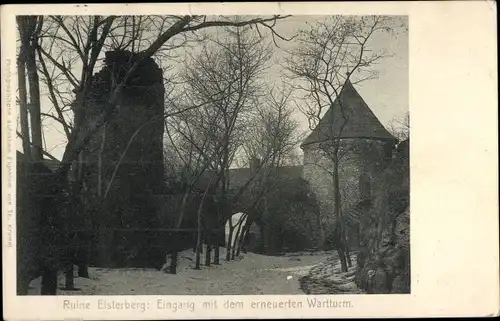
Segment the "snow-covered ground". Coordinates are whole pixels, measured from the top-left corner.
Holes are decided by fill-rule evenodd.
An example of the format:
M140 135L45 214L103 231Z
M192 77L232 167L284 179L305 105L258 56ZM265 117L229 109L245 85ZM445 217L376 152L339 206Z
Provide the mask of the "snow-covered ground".
M75 278L75 285L80 291L68 291L58 290L58 294L65 295L183 295L189 294L198 295L216 295L227 294L240 295L263 294L304 294L299 285L299 278L308 274L310 269L330 257L333 253L305 253L281 256L268 256L252 253L245 253L242 258L229 262L225 261L225 250L221 247L221 264L208 267L202 266L201 270L194 270L194 254L191 249L180 253L177 274L175 275L152 269L115 269L89 268L91 279ZM36 295L40 293L40 278L31 283L29 294ZM61 273L59 277L60 288L64 287L64 277Z

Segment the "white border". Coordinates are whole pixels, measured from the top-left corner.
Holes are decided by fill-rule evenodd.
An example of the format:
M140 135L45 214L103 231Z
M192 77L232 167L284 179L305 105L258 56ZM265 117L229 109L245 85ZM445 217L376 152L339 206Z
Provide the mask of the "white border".
M293 318L459 316L499 315L498 178L497 118L496 5L489 1L438 1L432 2L261 3L242 3L70 5L9 5L1 7L2 65L2 189L4 319L60 319L77 318L106 320L115 319L265 318ZM364 14L409 15L410 67L411 152L412 212L411 240L412 248L412 295L373 295L329 296L336 300L350 300L354 307L346 309L309 309L254 310L249 306L253 300L306 300L308 296L189 296L190 300L200 302L214 298L221 304L226 299L244 301L248 308L235 311L223 309L211 310L196 309L194 313L170 313L161 310L151 309L143 313L130 310L62 310L64 297L18 297L13 294L15 282L15 242L8 246L8 225L14 226L13 217L7 219L7 211L16 204L7 202L8 193L15 199L15 191L6 188L9 178L14 186L15 170L8 176L8 165L15 166L15 140L6 141L8 133L15 138L15 127L6 127L8 119L15 125L15 115L6 108L6 82L10 73L10 93L14 98L17 85L15 57L15 14L159 14L163 12L170 14L327 14ZM158 296L105 296L109 300L141 300L153 306ZM103 297L80 297L70 298L94 302Z

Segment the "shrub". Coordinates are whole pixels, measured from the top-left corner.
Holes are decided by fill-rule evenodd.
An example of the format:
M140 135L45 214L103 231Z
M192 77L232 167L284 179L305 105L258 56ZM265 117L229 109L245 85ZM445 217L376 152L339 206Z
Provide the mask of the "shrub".
M263 209L262 225L268 231L264 232L264 249L268 252L299 251L319 246L319 230L320 228L318 219L319 211L316 201L309 191L307 183L301 179L280 179L273 184L273 187L266 197L265 203L268 205Z

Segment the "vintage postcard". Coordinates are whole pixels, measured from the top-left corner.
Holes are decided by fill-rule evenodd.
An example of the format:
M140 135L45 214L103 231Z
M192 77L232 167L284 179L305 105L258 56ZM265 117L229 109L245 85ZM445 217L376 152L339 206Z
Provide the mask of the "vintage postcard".
M297 318L495 316L499 311L496 5L490 1L432 2L337 2L11 5L1 7L3 299L5 320L105 320L247 318Z

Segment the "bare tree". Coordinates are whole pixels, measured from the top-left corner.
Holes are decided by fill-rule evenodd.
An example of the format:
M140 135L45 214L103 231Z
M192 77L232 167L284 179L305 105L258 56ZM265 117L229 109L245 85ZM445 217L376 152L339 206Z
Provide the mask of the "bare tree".
M274 186L275 178L280 175L280 167L294 164L298 145L304 139L299 133L299 123L293 116L293 111L291 104L291 92L284 89L280 91L272 89L248 118L246 125L245 139L238 157L241 164L249 166L255 171L250 180L237 191L232 202L237 203L245 196L247 202L244 206L249 214L245 224L235 237L239 241L233 251L232 256L239 255L244 240L252 223L256 220L255 210L264 197ZM250 164L251 160L258 162L257 164Z
M294 119L290 96L292 92L270 90L269 94L263 100L248 119L246 126L245 140L242 145L242 152L239 154L240 164L250 165L244 162L253 159L265 160L267 168L278 167L285 165L293 164L297 147L299 143L303 138L299 133L299 126L298 121Z
M23 151L27 158L30 159L31 155L30 133L28 117L29 113L28 110L27 95L26 72L26 55L25 53L28 48L29 44L29 38L27 42L25 34L25 22L22 17L18 16L17 19L18 26L21 40L19 53L17 62L18 66L18 76L19 98L20 115L21 133L23 144Z
M399 141L403 141L410 138L410 114L411 113L407 112L405 114L399 117L394 117L390 123L388 124L388 128L392 135L398 139Z
M43 152L40 92L40 85L37 67L36 52L43 24L43 17L39 16L16 16L18 27L20 42L18 61L19 101L20 110L21 136L23 143L23 149L26 159L39 163L42 162L44 154L48 154ZM48 267L41 269L42 279L41 295L47 295L55 294L56 290L57 276L57 271ZM46 262L58 255L57 253L49 249L42 259ZM48 246L45 241L46 239L42 238L43 246ZM36 262L41 258L35 257L32 261ZM46 230L41 227L41 233L45 234ZM28 79L28 87L26 83L26 75ZM19 276L22 278L26 276ZM72 282L69 283L71 287Z
M21 128L23 136L23 140L27 140L31 137L30 143L32 148L32 152L26 155L31 156L33 160L43 160L42 143L41 114L40 113L40 92L39 81L36 62L36 51L43 22L42 16L17 16L17 22L21 40L20 44L19 63L18 67L20 71L19 77L21 114ZM25 110L29 110L31 134L27 136L27 123ZM26 96L27 92L25 78L26 73L28 77L29 89L29 104L27 104Z
M167 55L184 46L190 41L200 41L198 34L202 29L229 26L252 26L268 29L273 36L279 36L274 30L275 22L288 16L275 15L268 17L251 17L236 21L220 16L150 16L146 17L114 16L50 16L37 26L36 38L31 37L29 56L22 62L28 67L28 77L34 84L30 99L37 97L38 73L36 69L36 57L53 106L56 114L46 114L47 117L55 120L63 126L67 137L67 142L61 164L54 175L66 181L71 168L77 168L77 177L82 178L82 166L81 151L107 121L114 115L120 94L125 85L144 59L154 56L159 57L163 54ZM85 117L86 96L90 87L94 71L107 49L125 49L136 53L141 58L134 62L123 76L115 81L109 88L109 97L101 113L91 120ZM41 138L32 121L32 137L36 153L40 156ZM32 108L31 117L39 117L39 103ZM33 30L24 25L20 30L24 40L24 31ZM80 194L82 186L71 189ZM19 100L24 103L23 92ZM73 166L76 161L78 166ZM77 179L77 184L82 181Z
M348 16L333 16L324 19L299 32L297 46L289 52L290 56L286 59L285 66L292 87L304 93L298 107L308 118L311 130L316 128L323 115L328 108L333 107L344 86L348 82L357 83L375 77L376 73L373 67L380 59L387 55L384 51L374 52L369 48L370 44L369 40L377 33L390 31L394 21L393 17L373 16L354 17ZM330 138L320 144L321 153L332 162L333 168L331 169L334 193L333 198L334 202L335 230L336 245L341 262L342 271L347 271L348 266L352 266L346 241L344 222L341 209L341 196L339 180L339 163L341 159L348 151L342 146L341 137L348 120L342 100L338 99L341 119L332 119L332 123L324 127L324 135ZM333 126L337 121L340 126Z
M250 27L225 28L223 34L214 38L204 46L199 53L192 56L186 68L184 80L189 88L191 99L196 102L205 101L211 101L211 103L192 112L191 120L192 126L197 132L191 141L197 153L201 153L210 164L209 168L217 177L215 184L217 186L218 212L215 217L205 219L208 230L221 226L228 214L228 190L229 180L228 171L236 153L241 140L245 117L258 98L262 87L261 76L271 55L270 46L256 35L252 35ZM208 265L212 244L211 240L207 240L207 261ZM215 246L214 263L219 264L219 246ZM205 142L205 138L209 139L204 148L200 148L200 142ZM230 249L227 249L226 259L230 261Z
M171 149L173 152L168 156L176 158L173 161L178 164L178 169L173 171L177 176L177 181L181 183L183 196L175 226L177 229L181 227L185 213L188 200L195 191L195 185L211 166L211 160L216 156L207 152L207 147L210 142L210 136L206 136L200 135L199 129L193 128L195 124L192 120L193 112L187 112L187 113L168 118L165 123L165 127ZM195 269L199 269L200 259L202 227L202 211L210 188L213 184L211 181L205 188L197 213L197 222L196 261ZM178 249L174 248L172 254L170 268L171 273L176 273ZM173 106L179 107L175 104Z
M54 105L56 114L48 114L50 118L67 124L63 127L78 127L84 112L80 105L85 102L81 100L85 95L95 69L103 59L103 50L128 50L138 53L144 58L153 56L158 57L172 57L175 53L175 49L182 48L191 42L204 40L197 32L207 28L252 25L270 30L273 35L280 37L273 29L276 21L288 17L276 15L268 17L251 17L238 21L222 16L209 17L205 16L111 16L107 17L97 16L49 16L44 21L37 46L38 56L45 64L45 68L40 66L44 80L47 85L51 101ZM89 125L79 135L72 133L70 140L78 141L78 146L84 143L84 138L75 139L86 135L95 130L95 126L100 127L104 117L98 117L99 120ZM125 83L126 79L122 79L113 86L110 97L116 100L115 96ZM72 122L68 120L65 107L71 105L74 114ZM73 148L67 148L68 152L63 165L61 169L68 167L66 160L71 155L75 155ZM130 71L124 78L128 78L134 71ZM137 69L138 60L133 67ZM43 72L44 68L48 73Z

